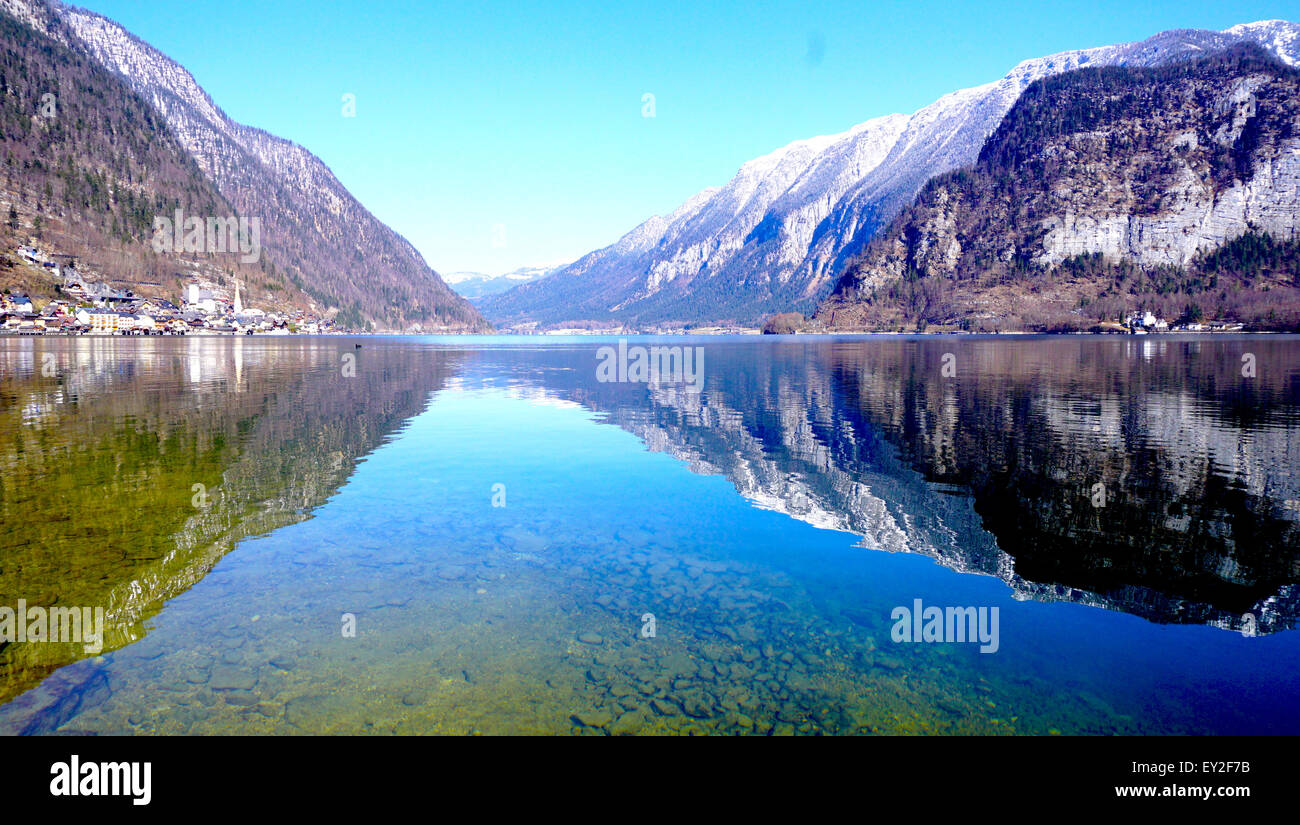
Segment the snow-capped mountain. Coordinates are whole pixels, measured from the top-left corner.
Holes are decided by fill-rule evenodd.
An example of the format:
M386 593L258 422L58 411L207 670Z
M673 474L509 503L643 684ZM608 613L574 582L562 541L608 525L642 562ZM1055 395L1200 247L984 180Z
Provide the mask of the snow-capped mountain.
M984 145L976 163L930 180L910 205L846 265L831 296L819 307L814 324L842 331L913 329L987 331L1060 331L1093 329L1136 307L1162 318L1199 320L1204 312L1256 331L1300 328L1300 294L1291 288L1300 259L1292 250L1300 231L1300 74L1252 43L1177 64L1074 72L1033 85L1019 99ZM1121 270L1142 275L1117 290Z
M467 301L451 291L411 244L368 212L342 185L323 162L301 146L229 119L184 68L104 16L49 0L0 0L0 10L50 35L122 77L147 103L155 107L203 172L241 215L260 217L265 250L275 264L321 300L380 328L399 329L418 324L481 330L487 326Z
M829 291L844 264L935 175L973 163L983 143L1029 84L1046 76L1097 65L1152 66L1248 42L1258 43L1288 65L1300 63L1300 26L1285 20L1238 25L1224 31L1169 30L1141 42L1066 52L1021 63L999 81L952 93L911 115L892 115L871 120L840 134L799 141L745 164L725 186L701 191L668 216L651 218L609 247L592 252L548 278L481 301L479 306L490 319L505 322L531 320L549 324L581 319L617 319L640 324L680 321L754 321L774 311L809 310Z
M443 278L457 293L473 302L486 296L501 293L521 284L531 282L546 277L566 265L567 262L540 266L522 267L500 275L493 275L476 272L458 272L442 273Z

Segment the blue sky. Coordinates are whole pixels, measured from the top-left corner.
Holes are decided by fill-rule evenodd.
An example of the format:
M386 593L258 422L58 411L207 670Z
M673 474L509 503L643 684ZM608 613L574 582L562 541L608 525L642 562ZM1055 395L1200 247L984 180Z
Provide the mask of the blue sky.
M1275 18L1300 19L1300 0L1285 2L929 2L550 2L386 2L382 0L225 0L221 3L180 3L151 0L82 0L79 4L112 18L186 67L231 117L304 145L322 159L365 206L412 241L436 270L495 272L573 258L612 242L649 216L668 212L699 189L725 183L742 163L797 139L841 131L880 114L914 111L952 90L995 80L1021 60L1063 50L1136 40L1169 28L1225 28L1236 23ZM356 117L342 117L343 94L356 95ZM641 116L646 92L655 95L655 118Z

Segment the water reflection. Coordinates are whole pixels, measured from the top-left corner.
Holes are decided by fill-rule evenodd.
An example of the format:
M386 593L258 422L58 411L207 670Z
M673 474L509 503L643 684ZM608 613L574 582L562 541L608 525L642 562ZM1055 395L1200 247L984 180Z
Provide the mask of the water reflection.
M1071 601L1123 610L1158 622L1201 623L1258 634L1293 627L1300 606L1300 347L1288 339L1165 339L1159 340L1052 338L1027 340L879 339L864 342L795 341L773 346L721 343L711 347L705 392L691 393L676 385L650 388L589 382L588 353L551 353L543 388L601 412L650 446L688 461L697 472L725 475L748 500L820 527L856 533L868 548L930 555L954 570L998 576L1024 598ZM1255 372L1243 376L1243 356L1249 353Z
M1300 730L1293 627L1297 612L1296 462L1291 448L1300 426L1300 346L1290 339L691 339L706 350L703 388L597 381L598 340L334 339L0 339L0 604L106 605L110 619L106 656L89 659L80 645L12 644L1 649L0 730L19 732L632 732L876 732L1049 733L1271 732ZM1002 605L1004 638L998 653L890 642L890 609L911 602ZM359 616L359 638L339 637L340 613ZM658 616L658 637L639 635L645 613Z
M303 519L345 482L355 463L424 407L430 392L441 387L454 370L452 354L437 350L413 363L390 348L359 349L344 339L246 343L239 338L147 339L80 338L71 340L9 339L0 345L0 605L99 606L106 610L104 649L110 651L143 637L146 622L169 599L189 589L244 537L263 534ZM0 703L33 685L52 670L87 655L82 643L0 645ZM365 365L345 378L346 359Z

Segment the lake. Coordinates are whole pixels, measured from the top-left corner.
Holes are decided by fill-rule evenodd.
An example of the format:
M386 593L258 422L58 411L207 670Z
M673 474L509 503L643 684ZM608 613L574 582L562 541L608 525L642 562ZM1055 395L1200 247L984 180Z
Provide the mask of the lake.
M1159 734L1300 733L1300 338L1205 336L530 337L0 338L0 637L0 731L8 733L263 734ZM19 641L15 626L61 608L102 617L102 633L55 634L55 622Z

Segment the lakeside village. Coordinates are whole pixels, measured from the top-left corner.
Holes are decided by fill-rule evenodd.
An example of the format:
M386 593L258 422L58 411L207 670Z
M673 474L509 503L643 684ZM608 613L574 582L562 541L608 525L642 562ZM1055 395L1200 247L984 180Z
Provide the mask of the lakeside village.
M1129 315L1122 323L1108 323L1100 325L1103 331L1133 334L1143 334L1169 332L1240 332L1244 330L1244 325L1236 322L1216 321L1207 321L1172 324L1167 320L1157 317L1150 312Z
M600 336L650 334L679 335L802 334L834 334L834 331L823 328L796 314L777 314L760 329L736 325L724 326L702 326L658 325L647 328L637 328L621 325L537 329L535 323L503 327L501 331L506 334L529 335L595 335ZM1232 333L1245 331L1245 326L1239 322L1207 320L1196 322L1171 322L1148 312L1127 313L1121 320L1102 321L1085 332L1069 334L1117 334L1140 335L1159 333ZM950 329L945 329L930 334L963 335L972 333ZM1012 332L1003 334L1028 334Z
M162 298L137 296L131 289L117 289L106 283L94 282L80 274L73 263L61 264L34 246L21 246L15 252L26 263L41 268L62 284L61 296L39 307L24 294L0 294L0 333L26 335L62 334L77 335L187 335L319 334L335 332L331 321L300 311L290 313L272 312L243 305L237 280L232 299L211 285L194 282L186 284L180 306Z
M234 282L233 297L213 284L191 281L185 285L180 307L163 298L143 296L83 277L67 256L49 255L27 244L16 249L17 256L30 265L41 269L61 283L61 296L39 306L27 295L5 291L0 297L0 334L17 335L245 335L340 334L330 318L318 318L304 311L278 312L243 306L239 281ZM609 335L646 333L707 335L732 334L756 334L761 332L818 333L802 317L788 329L771 328L770 323L761 330L735 325L704 327L661 326L643 331L618 325L541 330L533 323L503 328L505 334L580 335ZM1241 332L1245 328L1239 323L1216 321L1173 323L1147 312L1129 314L1120 321L1103 322L1092 329L1092 333L1145 334L1172 332ZM54 258L66 258L70 263L60 264Z

